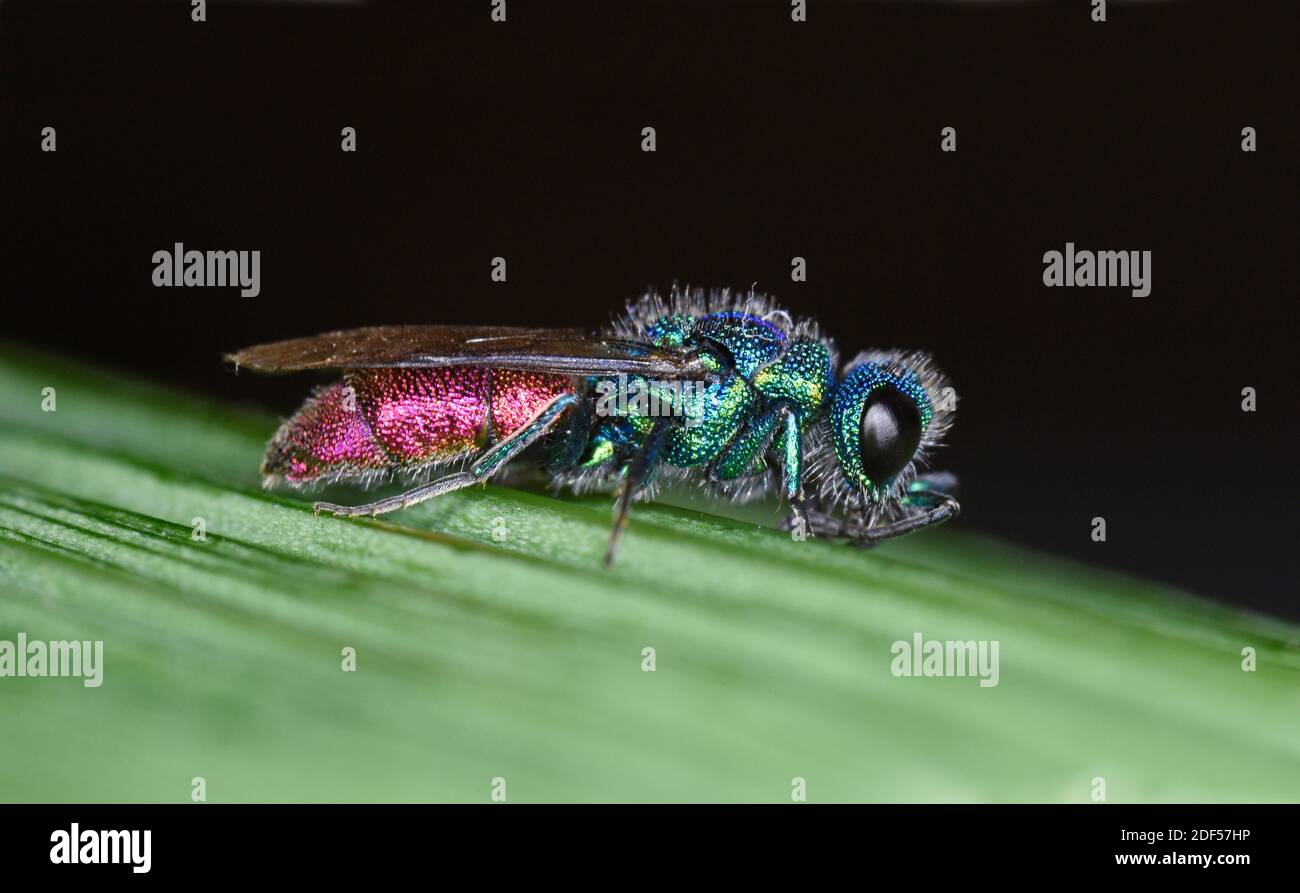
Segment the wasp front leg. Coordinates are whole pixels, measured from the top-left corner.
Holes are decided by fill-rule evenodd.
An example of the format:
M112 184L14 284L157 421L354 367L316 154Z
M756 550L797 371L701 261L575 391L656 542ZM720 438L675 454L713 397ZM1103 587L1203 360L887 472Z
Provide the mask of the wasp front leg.
M847 535L849 525L845 520L826 512L805 500L794 508L791 516L783 520L778 528L787 532L800 530L806 538L820 538L833 539Z
M940 524L957 516L960 512L960 505L955 497L958 490L958 479L950 472L932 472L917 476L899 500L901 506L910 511L898 520L884 524L871 525L862 511L852 511L842 518L813 507L805 507L806 532L814 536L829 538L847 538L850 543L861 548L870 548L884 540L898 537ZM782 529L791 530L796 520L782 524Z
M796 413L788 404L781 403L769 408L748 424L710 467L710 477L716 481L732 481L747 475L762 472L763 458L770 450L777 454L781 478L780 486L783 496L789 501L793 514L789 522L792 527L804 517L803 464L802 434Z
M927 489L919 478L900 501L902 505L917 510L898 520L883 525L867 526L859 522L858 526L847 529L846 534L852 544L861 548L870 548L884 540L898 537L943 523L956 517L960 512L960 505L951 493ZM947 475L955 486L956 478Z

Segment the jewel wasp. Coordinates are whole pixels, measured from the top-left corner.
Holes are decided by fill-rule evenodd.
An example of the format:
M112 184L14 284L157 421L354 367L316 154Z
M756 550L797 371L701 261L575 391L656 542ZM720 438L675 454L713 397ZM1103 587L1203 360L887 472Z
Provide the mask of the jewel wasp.
M226 356L235 366L269 374L338 368L343 379L319 389L273 434L261 468L266 482L299 486L338 481L371 484L396 478L413 484L405 492L358 506L316 503L314 509L344 516L385 514L488 479L525 461L543 468L556 486L583 492L601 489L617 492L606 563L613 561L633 500L651 498L660 482L681 478L720 496L746 502L776 489L793 512L782 527L866 546L948 520L960 512L953 474L921 471L954 421L953 391L928 354L893 350L861 352L841 368L834 345L811 320L795 320L764 294L673 288L666 297L649 291L600 334L571 329L440 325L371 327L259 345Z

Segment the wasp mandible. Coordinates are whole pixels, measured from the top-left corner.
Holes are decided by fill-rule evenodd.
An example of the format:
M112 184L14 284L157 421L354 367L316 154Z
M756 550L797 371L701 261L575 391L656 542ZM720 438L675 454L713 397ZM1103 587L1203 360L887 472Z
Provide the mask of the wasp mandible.
M420 483L404 493L354 507L317 502L314 510L347 516L392 512L491 478L519 458L543 467L558 488L616 491L615 514L605 562L613 561L633 500L652 498L658 483L678 478L739 502L778 490L793 512L783 526L815 536L842 537L863 547L948 520L959 513L954 475L921 471L953 422L952 390L927 353L896 351L863 351L840 370L835 346L811 320L795 320L765 295L674 288L666 298L652 291L633 303L603 332L593 335L574 329L456 326L380 326L259 345L225 357L236 366L272 374L326 368L343 370L343 379L319 389L272 437L261 469L267 486L282 480L297 486L337 481L367 484L394 479Z

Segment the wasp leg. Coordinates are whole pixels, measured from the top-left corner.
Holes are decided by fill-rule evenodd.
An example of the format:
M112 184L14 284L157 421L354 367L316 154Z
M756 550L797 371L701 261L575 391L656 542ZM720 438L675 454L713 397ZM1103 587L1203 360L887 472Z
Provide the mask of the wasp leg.
M798 503L792 503L793 512L791 516L782 520L778 529L789 532L802 522L804 526L804 532L811 537L834 538L846 535L851 525L837 516L824 512L803 500Z
M339 516L377 515L406 508L440 495L484 481L544 435L580 398L570 393L558 396L543 408L533 420L483 453L467 470L442 477L430 483L400 494L360 506L344 506L321 502L314 503L314 512L327 511Z
M802 473L803 463L802 438L797 417L789 404L781 403L769 409L747 426L709 468L710 479L717 481L734 480L751 471L764 455L771 452L780 468L779 481L780 492L790 503L793 516L791 526L806 514L806 501L803 491Z
M783 491L790 504L792 523L798 524L802 523L806 529L810 527L807 517L809 506L803 490L803 467L802 434L797 417L793 411L787 408L782 421L782 473Z
M778 404L746 423L708 467L708 476L713 481L722 482L733 481L754 474L763 467L763 458L771 446L788 408L783 404Z
M829 538L846 537L852 544L862 548L869 548L884 540L901 536L950 520L960 513L960 505L954 497L958 490L958 478L949 472L931 472L917 477L900 500L903 506L919 510L891 523L869 527L861 513L853 513L844 519L806 505L802 510L807 532L814 536ZM799 522L797 516L782 523L781 529L789 531Z
M672 423L666 418L658 418L637 450L628 466L621 483L616 504L615 517L604 561L606 568L612 564L626 526L632 499L657 464Z
M921 512L909 515L897 521L873 527L860 527L847 531L852 544L861 548L870 548L879 542L911 533L921 529L943 523L960 514L960 504L948 493L912 488L903 501L905 505L925 508Z

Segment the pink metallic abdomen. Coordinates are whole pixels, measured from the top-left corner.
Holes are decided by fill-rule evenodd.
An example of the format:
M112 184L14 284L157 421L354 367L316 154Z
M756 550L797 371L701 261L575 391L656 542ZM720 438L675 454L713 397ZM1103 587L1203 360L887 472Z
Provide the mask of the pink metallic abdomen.
M409 471L467 457L523 426L557 395L573 390L574 382L569 376L461 366L457 367L360 369L347 372L344 379L317 392L279 429L269 445L262 473L300 483L326 478L354 477L385 471Z

